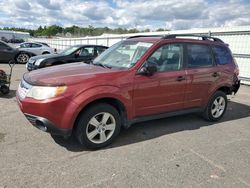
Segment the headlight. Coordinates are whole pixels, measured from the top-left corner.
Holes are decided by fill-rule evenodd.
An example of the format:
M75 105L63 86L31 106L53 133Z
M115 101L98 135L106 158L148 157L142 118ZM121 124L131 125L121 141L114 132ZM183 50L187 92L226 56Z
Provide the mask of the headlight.
M66 86L49 87L41 86L32 86L28 92L26 96L27 97L28 97L38 100L43 100L55 97L65 92L67 88Z
M39 64L46 58L42 58L37 60L36 59L35 65L37 66L41 65Z

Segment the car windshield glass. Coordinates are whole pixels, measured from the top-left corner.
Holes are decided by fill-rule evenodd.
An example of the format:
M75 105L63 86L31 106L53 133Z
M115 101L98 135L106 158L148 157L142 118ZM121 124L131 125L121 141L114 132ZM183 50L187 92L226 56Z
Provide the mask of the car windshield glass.
M75 46L71 46L73 47L70 47L61 52L60 54L65 55L69 55L78 49L80 47Z
M131 67L135 65L136 63L152 45L153 43L134 41L130 41L126 40L128 41L122 41L118 43L117 43L105 51L99 56L94 60L93 64L96 65L102 65L105 67L126 69Z

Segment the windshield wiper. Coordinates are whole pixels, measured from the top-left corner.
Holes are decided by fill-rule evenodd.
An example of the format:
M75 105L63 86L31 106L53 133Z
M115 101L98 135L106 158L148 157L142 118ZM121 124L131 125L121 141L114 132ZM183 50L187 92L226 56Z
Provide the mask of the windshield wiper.
M112 67L99 63L92 63L93 65L100 66L102 67L111 69Z

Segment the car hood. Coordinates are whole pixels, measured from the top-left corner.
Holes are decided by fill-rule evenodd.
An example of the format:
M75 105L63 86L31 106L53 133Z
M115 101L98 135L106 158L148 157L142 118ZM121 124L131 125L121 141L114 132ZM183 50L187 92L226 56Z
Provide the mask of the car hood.
M47 86L48 86L71 85L79 83L85 83L91 80L92 81L98 81L99 77L99 80L103 80L103 75L109 75L107 79L112 79L112 74L113 72L117 72L120 70L111 69L87 64L79 62L80 63L74 63L62 65L55 66L46 68L40 69L24 74L24 80L30 84L32 85Z
M45 54L47 55L42 55L34 56L29 59L33 60L44 59L54 58L63 57L63 55L59 54Z

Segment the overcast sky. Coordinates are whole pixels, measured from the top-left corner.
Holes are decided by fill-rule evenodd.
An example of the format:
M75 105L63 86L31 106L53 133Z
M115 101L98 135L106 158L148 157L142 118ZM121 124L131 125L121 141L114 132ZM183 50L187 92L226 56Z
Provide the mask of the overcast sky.
M183 29L209 27L235 26L242 25L250 25L250 0L223 0L219 1L213 0L163 0L109 0L105 1L97 0L91 0L87 1L81 0L0 0L0 27L15 27L36 28L40 26L56 24L62 26L68 26L77 25L83 27L90 25L97 27L107 26L113 28L121 27L126 28L133 28L144 29L148 28L152 30L159 28L178 29Z

